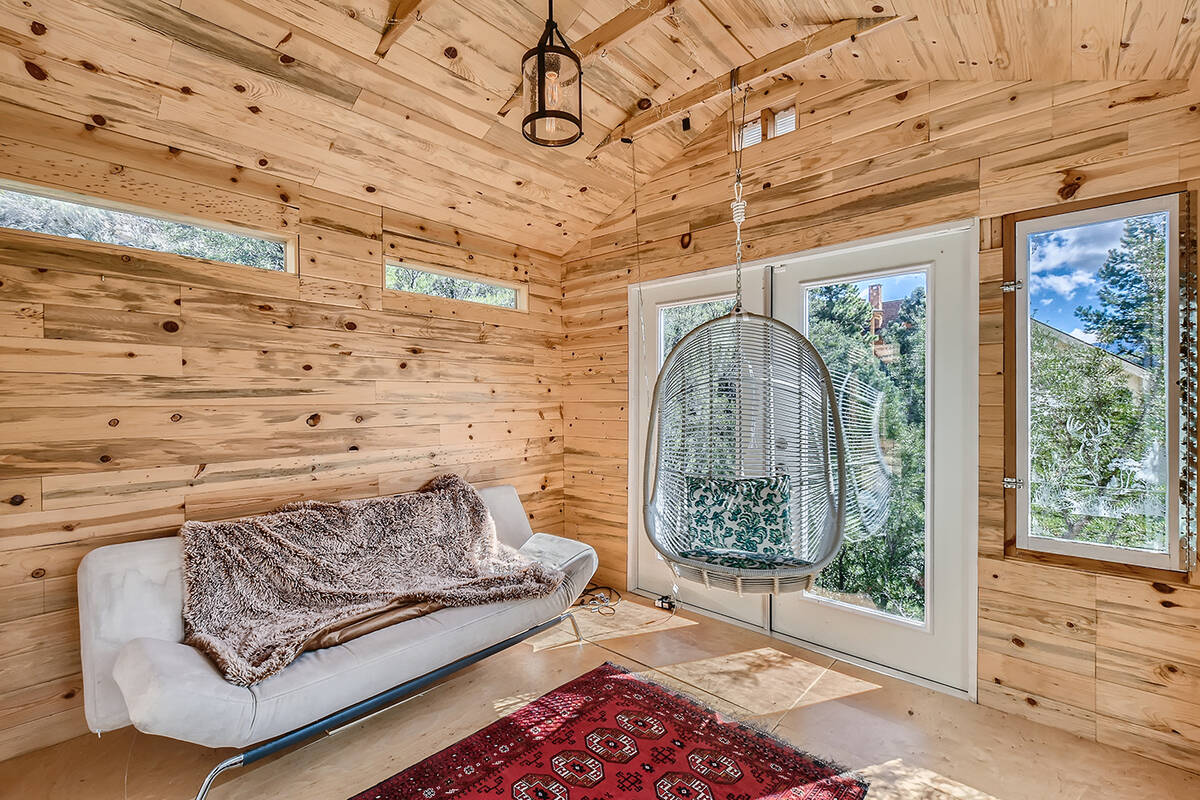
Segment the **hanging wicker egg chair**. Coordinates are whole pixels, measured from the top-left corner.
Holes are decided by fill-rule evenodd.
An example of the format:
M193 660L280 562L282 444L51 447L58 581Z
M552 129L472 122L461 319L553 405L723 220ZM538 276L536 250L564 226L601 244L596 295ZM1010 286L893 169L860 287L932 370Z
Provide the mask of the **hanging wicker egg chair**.
M834 386L825 364L810 342L793 328L777 320L737 309L732 313L700 325L680 341L667 357L654 389L644 464L643 515L650 541L679 577L740 593L802 591L836 555L843 541L846 503L845 447Z

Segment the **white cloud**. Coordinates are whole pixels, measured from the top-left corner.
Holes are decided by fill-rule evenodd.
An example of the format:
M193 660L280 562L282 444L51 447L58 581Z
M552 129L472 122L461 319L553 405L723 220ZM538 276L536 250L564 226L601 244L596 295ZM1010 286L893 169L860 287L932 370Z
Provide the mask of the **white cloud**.
M1084 269L1077 269L1067 274L1039 274L1031 276L1031 287L1034 292L1045 290L1052 292L1067 300L1071 300L1079 289L1092 286L1096 283L1096 277L1094 272Z
M1064 268L1097 270L1103 264L1109 250L1119 247L1123 226L1123 220L1114 220L1109 222L1099 223L1030 235L1029 270L1031 274L1059 270Z
M1075 328L1069 333L1072 337L1093 345L1098 342L1098 338L1095 334L1083 331L1079 328Z

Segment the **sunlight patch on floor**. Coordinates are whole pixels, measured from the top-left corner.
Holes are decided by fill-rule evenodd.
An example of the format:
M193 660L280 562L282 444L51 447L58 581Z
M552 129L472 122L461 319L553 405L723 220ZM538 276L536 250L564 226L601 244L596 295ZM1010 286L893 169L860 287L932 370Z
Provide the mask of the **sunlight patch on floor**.
M801 703L806 695L829 674L829 662L816 663L771 647L763 647L691 661L662 666L661 671L677 679L734 702L756 715L781 714ZM879 689L879 684L845 675L839 675L836 684L822 685L822 700L833 700Z
M870 785L868 796L872 800L997 800L994 796L953 780L931 770L907 764L901 759L895 759L856 770Z

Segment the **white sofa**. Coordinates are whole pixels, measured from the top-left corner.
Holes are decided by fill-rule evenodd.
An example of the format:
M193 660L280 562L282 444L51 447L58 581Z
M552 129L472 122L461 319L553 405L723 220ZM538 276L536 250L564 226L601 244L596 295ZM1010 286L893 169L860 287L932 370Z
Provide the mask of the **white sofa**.
M243 748L274 738L555 619L571 608L598 566L596 553L589 545L547 534L533 533L515 488L504 486L480 490L495 520L500 539L543 563L563 569L567 578L557 592L547 598L446 609L388 627L335 647L304 653L283 671L248 688L226 682L208 658L183 643L179 538L173 537L100 547L85 556L78 570L78 580L85 715L91 730L98 733L133 724L138 730L213 747Z

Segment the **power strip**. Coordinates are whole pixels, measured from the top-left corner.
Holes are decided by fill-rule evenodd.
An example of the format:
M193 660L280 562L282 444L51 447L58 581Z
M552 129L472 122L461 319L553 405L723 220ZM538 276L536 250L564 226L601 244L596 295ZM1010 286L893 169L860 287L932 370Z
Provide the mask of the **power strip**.
M672 611L676 609L676 603L672 596L667 595L663 595L654 600L654 605L658 608L665 610Z

